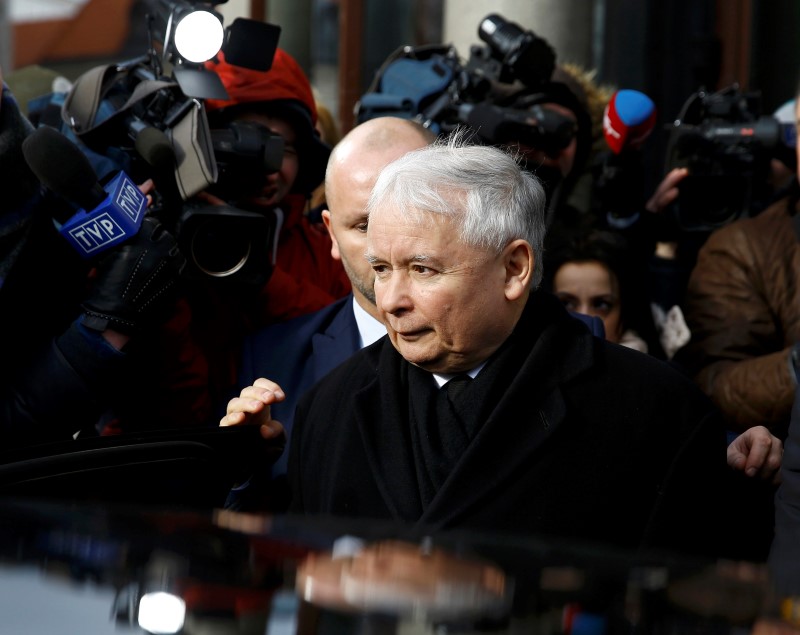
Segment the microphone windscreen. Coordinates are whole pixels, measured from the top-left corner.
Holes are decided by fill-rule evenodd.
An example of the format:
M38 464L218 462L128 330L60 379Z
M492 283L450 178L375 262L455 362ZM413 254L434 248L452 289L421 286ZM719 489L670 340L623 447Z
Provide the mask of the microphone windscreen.
M165 133L159 129L152 126L148 126L139 131L135 140L135 148L137 152L149 165L157 170L162 170L166 172L171 172L175 167L175 154L169 139Z
M30 168L44 186L71 202L76 204L85 210L91 210L99 206L106 199L106 194L98 182L97 175L88 158L68 137L47 125L38 128L23 141L22 148L24 157Z
M615 92L605 109L603 120L604 136L613 153L618 154L627 148L637 149L654 129L656 121L656 108L654 102L646 95L638 91L625 89Z
M134 144L137 152L147 163L152 169L152 177L157 190L164 199L168 206L175 207L181 205L182 199L177 186L175 173L177 160L173 146L166 134L161 130L151 125L140 130L137 135Z

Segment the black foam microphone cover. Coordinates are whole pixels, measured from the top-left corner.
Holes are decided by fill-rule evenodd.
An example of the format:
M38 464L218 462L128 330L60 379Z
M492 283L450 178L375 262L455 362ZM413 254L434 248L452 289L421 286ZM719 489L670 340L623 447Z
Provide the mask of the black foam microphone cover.
M175 169L175 154L169 139L165 133L159 129L152 126L147 126L138 132L135 141L135 148L137 152L150 166L159 171L169 172Z
M88 158L73 141L55 129L47 126L37 128L22 144L23 155L30 168L43 185L62 197L88 211L96 208L104 201L107 195L98 181L97 175Z
M183 203L183 200L177 185L175 173L176 165L176 156L173 146L165 133L156 127L148 126L139 131L135 140L135 149L151 168L152 177L155 187L163 202L163 206L158 215L164 222L171 223L175 218Z

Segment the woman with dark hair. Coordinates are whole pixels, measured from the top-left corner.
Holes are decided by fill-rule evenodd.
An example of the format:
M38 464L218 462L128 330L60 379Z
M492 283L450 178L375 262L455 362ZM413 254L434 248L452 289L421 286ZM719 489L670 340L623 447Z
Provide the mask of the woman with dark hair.
M645 268L637 263L625 237L611 230L593 229L588 231L563 235L558 241L553 241L545 255L545 283L570 311L599 317L603 320L607 339L625 346L664 359L652 316L648 292L643 275Z

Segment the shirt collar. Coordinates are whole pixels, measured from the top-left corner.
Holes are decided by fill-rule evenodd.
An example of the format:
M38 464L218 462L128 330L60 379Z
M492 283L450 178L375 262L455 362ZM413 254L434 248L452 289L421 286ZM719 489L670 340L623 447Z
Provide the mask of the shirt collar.
M382 322L378 321L359 305L354 296L352 302L354 315L359 333L360 343L361 348L369 345L386 335L386 329Z

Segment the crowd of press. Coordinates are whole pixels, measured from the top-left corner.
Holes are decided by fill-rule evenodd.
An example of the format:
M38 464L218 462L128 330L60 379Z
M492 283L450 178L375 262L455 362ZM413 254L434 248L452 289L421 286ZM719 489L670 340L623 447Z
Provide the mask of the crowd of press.
M793 147L717 130L775 124L770 133L794 127L800 115L729 113L718 122L705 113L743 100L727 91L704 96L671 147L674 160L653 192L644 192L640 151L654 125L653 105L640 93L599 85L589 71L570 64L555 65L542 77L490 82L479 100L458 104L456 119L447 119L442 102L407 113L364 99L359 122L343 136L297 62L279 47L268 71L231 64L222 53L205 67L220 78L228 97L205 100L201 113L220 172L196 193L159 135L126 148L106 126L104 142L47 115L73 108L80 123L78 83L23 112L5 82L0 106L0 173L8 184L0 220L0 421L8 447L84 435L113 435L149 429L252 424L287 444L280 460L231 485L229 508L400 520L429 528L468 527L769 562L778 581L800 595L800 275L798 162ZM423 59L403 58L393 72L415 72L448 59L435 51ZM119 212L140 217L128 235L116 225ZM108 212L76 225L77 209ZM171 132L174 151L186 116Z

